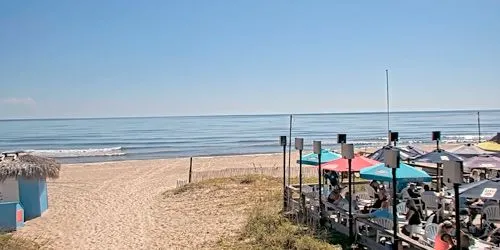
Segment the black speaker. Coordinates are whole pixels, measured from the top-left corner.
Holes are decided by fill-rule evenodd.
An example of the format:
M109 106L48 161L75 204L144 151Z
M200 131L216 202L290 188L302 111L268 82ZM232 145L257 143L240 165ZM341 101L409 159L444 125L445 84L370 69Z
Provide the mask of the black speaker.
M287 137L285 136L280 136L280 145L282 146L286 146L287 144Z
M338 134L337 139L337 143L346 143L346 134Z
M399 133L397 132L390 132L390 140L391 142L398 141L399 139Z
M441 138L441 132L439 131L433 131L432 134L432 139L433 141L440 140Z

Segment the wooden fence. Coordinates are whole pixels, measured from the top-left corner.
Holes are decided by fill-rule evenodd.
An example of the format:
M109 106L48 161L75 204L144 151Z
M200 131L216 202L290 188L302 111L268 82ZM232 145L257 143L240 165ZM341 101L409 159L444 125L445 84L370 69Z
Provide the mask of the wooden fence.
M237 176L254 175L263 175L273 177L283 177L283 167L253 167L251 168L231 168L219 170L205 171L193 171L191 174L191 182L198 182L209 179L231 177ZM318 177L318 172L316 167L302 167L302 172L303 178ZM298 178L299 172L299 167L291 167L290 171L292 178ZM285 172L288 174L288 167Z

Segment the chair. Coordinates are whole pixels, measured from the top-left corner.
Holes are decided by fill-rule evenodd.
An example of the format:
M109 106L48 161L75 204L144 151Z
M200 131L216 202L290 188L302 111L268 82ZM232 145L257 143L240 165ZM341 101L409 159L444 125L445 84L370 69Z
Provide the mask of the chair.
M483 208L482 213L485 217L487 224L494 223L500 221L500 207L497 205L491 205Z
M383 227L384 228L392 231L393 227L393 221L386 218L377 218L373 221L377 224ZM381 231L377 230L376 241L379 244L381 237L390 238L392 242L394 241L392 233L388 233Z
M373 187L369 185L366 185L365 188L366 192L368 195L370 199L370 200L375 199L375 191Z
M428 210L434 211L434 212L438 210L439 209L438 198L436 195L428 194L423 194L421 198L422 202L424 203L426 208L424 212L425 212L425 216L428 216Z
M432 246L434 245L434 241L437 234L438 229L438 225L436 224L430 223L425 226L424 239L426 243L430 246Z
M426 225L434 224L433 223L433 221L436 215L434 214L432 214L432 215L428 217L426 221Z
M373 205L373 200L368 193L369 192L363 192L361 193L357 193L355 194L360 204L360 205L364 206L368 206Z

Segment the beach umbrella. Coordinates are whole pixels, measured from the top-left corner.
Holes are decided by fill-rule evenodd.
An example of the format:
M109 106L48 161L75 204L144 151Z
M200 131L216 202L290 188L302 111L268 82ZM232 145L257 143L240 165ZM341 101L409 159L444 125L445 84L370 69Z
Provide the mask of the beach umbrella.
M362 169L382 163L375 160L366 157L360 156L356 156L352 159L351 166L351 171L354 172L358 172ZM341 158L334 160L322 165L322 169L326 170L330 170L338 172L348 172L348 160L344 158Z
M422 149L409 145L408 145L403 148L402 149L410 153L411 156L415 158L422 155L427 154L428 152Z
M488 141L481 143L478 144L478 148L479 147L482 149L489 151L500 152L500 133L496 133L498 134L492 138Z
M322 149L321 152L321 162L322 164L341 158L341 155L326 149ZM311 154L307 154L302 157L302 164L308 165L312 165L317 166L318 164L318 155L313 153L309 153ZM299 160L297 160L297 163L299 163Z
M404 148L397 147L391 146L385 146L368 155L368 158L381 162L384 162L384 151L388 149L396 149L400 151L400 156L401 160L405 161L410 160L416 157L417 156L413 153Z
M0 182L8 178L15 178L22 177L28 179L34 179L57 178L59 177L60 167L60 163L59 163L52 159L43 157L20 153L3 153L0 162Z
M480 143L477 146L482 149L489 151L496 152L500 152L500 143L495 142L491 141L488 141Z
M459 156L442 149L437 149L425 154L420 156L414 159L415 162L419 162L432 163L441 164L445 161L463 161L462 157Z
M447 151L449 152L464 158L468 158L480 155L488 154L492 154L492 152L487 151L480 148L475 145L469 144L465 144L449 150Z
M478 155L480 156L475 156L471 158L466 159L463 163L465 169L469 170L469 171L473 169L490 169L500 170L500 157L499 157L492 155Z
M432 181L431 176L424 171L411 166L401 162L396 172L396 181L413 182L428 182ZM360 177L364 179L371 180L375 180L379 181L388 182L392 181L392 169L388 167L383 163L370 167L365 168L360 171Z
M500 178L497 178L489 180L484 180L463 185L459 189L460 197L469 198L483 198L496 200L500 200Z

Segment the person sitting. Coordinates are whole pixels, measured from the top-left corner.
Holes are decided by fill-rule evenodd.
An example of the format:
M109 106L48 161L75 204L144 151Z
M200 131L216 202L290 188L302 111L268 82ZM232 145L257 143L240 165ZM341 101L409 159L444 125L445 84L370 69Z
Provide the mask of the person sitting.
M424 192L421 195L421 196L426 195L431 195L436 196L436 193L435 192L431 190L429 185L425 184L423 187Z
M446 250L450 249L454 246L454 242L451 233L453 229L453 224L449 221L444 221L443 223L439 224L437 233L434 240L434 249L437 250Z

